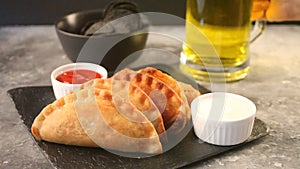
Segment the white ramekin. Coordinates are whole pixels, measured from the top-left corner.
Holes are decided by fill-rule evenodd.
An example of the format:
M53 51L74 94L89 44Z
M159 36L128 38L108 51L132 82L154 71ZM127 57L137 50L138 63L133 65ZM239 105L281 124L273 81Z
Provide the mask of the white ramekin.
M247 139L251 134L253 127L256 111L256 107L254 103L250 100L245 97L238 95L229 93L221 92L212 93L201 95L194 99L191 105L192 117L194 127L194 131L197 137L203 141L212 144L216 145L227 146L239 144L247 140Z
M57 76L58 76L64 72L72 70L84 69L85 70L91 70L96 72L102 75L102 79L108 78L107 77L107 70L103 67L99 65L91 63L88 63L81 62L77 63L74 63L63 65L59 67L52 71L51 76L51 81L55 97L58 99L66 95L74 89L80 86L82 84L69 84L61 82L57 80L56 81Z

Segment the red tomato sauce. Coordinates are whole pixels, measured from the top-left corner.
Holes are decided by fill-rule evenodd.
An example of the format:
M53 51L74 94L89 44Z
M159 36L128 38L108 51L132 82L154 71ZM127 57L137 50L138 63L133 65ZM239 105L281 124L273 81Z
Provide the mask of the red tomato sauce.
M102 76L102 75L98 73L91 70L71 70L63 73L58 76L57 76L56 80L57 80L64 83L75 84L81 84L93 79L97 78L101 78Z

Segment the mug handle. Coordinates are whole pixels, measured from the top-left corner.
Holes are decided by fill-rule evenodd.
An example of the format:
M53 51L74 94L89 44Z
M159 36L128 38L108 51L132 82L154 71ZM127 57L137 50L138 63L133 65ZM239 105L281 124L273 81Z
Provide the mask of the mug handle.
M256 20L253 28L250 34L250 43L253 43L264 31L266 24L266 20Z

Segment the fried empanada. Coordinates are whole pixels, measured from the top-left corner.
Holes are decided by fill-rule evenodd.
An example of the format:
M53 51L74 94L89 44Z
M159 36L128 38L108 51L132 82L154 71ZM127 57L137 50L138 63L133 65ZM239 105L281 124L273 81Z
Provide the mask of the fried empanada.
M182 108L183 104L183 102L174 90L173 90L163 82L156 78L148 74L143 74L129 69L125 69L116 74L115 79L118 80L125 80L130 82L130 85L139 87L141 89L149 96L156 106L159 109L162 116L165 128L166 129L167 129L174 123L178 116ZM118 76L121 74L123 76Z
M104 84L107 80L93 80L79 89L45 107L35 120L32 126L32 134L39 140L44 140L57 143L82 146L98 146L109 149L128 152L158 153L162 153L162 147L157 133L151 122L138 110L127 102L119 103L117 106L122 108L127 114L120 114L112 102L112 95L111 90L103 89Z
M141 88L153 101L161 112L164 122L165 128L168 129L174 122L178 117L178 115L182 109L183 103L182 99L177 95L177 93L164 83L158 79L151 76L147 74L138 73L132 78L131 83Z
M160 112L157 107L153 102L152 100L145 92L135 85L130 83L131 78L135 77L136 72L132 70L128 69L124 69L116 74L112 77L112 91L123 98L124 99L129 99L134 106L144 114L147 118L154 126L158 134L160 134L164 133L165 129L162 116L161 116Z
M162 72L161 71L151 67L146 67L148 68L141 69L139 72L143 74L145 74L157 79L163 83L176 93L181 100L182 100L183 104L173 125L171 128L169 133L175 135L173 134L177 134L182 131L186 124L190 119L191 115L190 110L190 108L187 102L187 99L184 93L181 89L177 81L170 76Z
M129 69L125 69L115 74L112 78L112 92L119 96L121 98L126 100L130 100L131 103L146 116L149 121L151 121L155 128L158 134L162 134L165 130L163 119L158 109L151 99L145 92L135 85L130 83L131 78L135 76L136 72Z

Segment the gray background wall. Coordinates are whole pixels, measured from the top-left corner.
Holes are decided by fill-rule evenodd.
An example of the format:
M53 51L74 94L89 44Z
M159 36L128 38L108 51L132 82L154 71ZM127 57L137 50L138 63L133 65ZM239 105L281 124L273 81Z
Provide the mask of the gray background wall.
M85 10L90 9L99 9L104 7L110 0L0 0L0 26L7 25L29 25L52 24L61 17L65 15L73 12ZM185 18L186 0L127 0L134 2L138 5L141 12L162 12L175 15L180 17ZM300 21L295 22L290 22L268 23L271 24L295 24L299 25ZM158 17L158 22L153 24L163 24ZM168 24L172 24L170 21Z
M18 25L41 24L52 24L59 18L69 13L89 9L95 9L102 8L111 0L45 0L0 0L0 25ZM180 17L184 17L185 11L185 0L130 0L138 5L142 12L162 12L172 14Z

